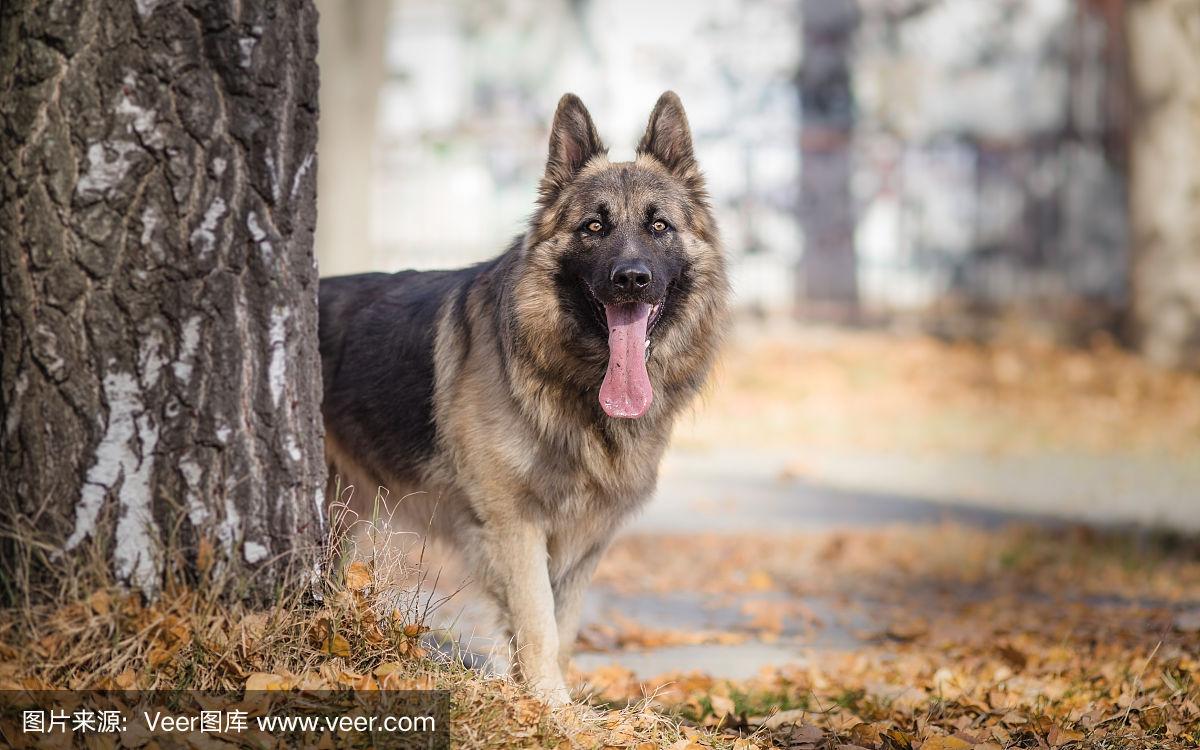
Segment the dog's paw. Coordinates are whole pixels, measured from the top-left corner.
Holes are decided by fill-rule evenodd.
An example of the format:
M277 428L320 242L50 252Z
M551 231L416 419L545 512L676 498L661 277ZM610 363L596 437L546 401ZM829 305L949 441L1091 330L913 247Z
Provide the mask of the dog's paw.
M572 702L570 694L565 686L561 686L548 690L539 691L540 696L551 708L557 708L568 705Z
M530 684L531 692L538 698L553 708L564 706L572 703L569 691L566 687L564 681L559 678L552 678L548 677Z

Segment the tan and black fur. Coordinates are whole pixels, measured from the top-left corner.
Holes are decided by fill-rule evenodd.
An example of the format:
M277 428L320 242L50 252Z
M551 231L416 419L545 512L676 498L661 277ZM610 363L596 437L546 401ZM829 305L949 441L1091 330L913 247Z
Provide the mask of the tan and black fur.
M539 204L526 233L493 260L463 270L359 275L322 280L320 294L320 331L328 457L335 471L361 485L387 487L396 502L384 523L429 534L461 552L474 576L496 603L514 643L517 672L556 703L569 699L561 674L578 629L580 599L596 563L622 521L651 495L674 420L706 381L726 319L727 282L723 255L682 105L669 91L659 98L633 162L612 163L581 100L564 95L555 114ZM646 368L655 391L649 411L637 419L612 418L596 398L609 355L604 306L635 298L656 304ZM630 283L615 270L631 265L646 272Z

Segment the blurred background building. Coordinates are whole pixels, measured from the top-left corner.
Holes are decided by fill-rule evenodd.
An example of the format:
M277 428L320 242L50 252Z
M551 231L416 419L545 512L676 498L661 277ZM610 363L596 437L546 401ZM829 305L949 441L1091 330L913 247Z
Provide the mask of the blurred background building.
M1200 361L1200 295L1178 281L1199 264L1200 220L1182 206L1142 228L1144 242L1170 245L1139 256L1132 206L1158 212L1157 192L1197 190L1195 160L1200 134L1195 66L1200 63L1200 14L1184 0L716 0L652 3L623 0L325 0L321 7L322 126L318 247L323 273L460 266L499 253L531 213L553 107L565 90L583 97L616 158L628 158L658 93L674 88L686 104L731 259L737 304L743 311L850 321L914 320L948 334L982 335L1015 318L1076 340L1097 329L1130 336L1162 329L1157 359L1177 363ZM1138 123L1160 135L1145 204L1132 195ZM1136 100L1139 84L1172 101L1155 131L1151 99ZM1138 67L1138 34L1149 39L1156 62ZM1193 144L1181 143L1180 128L1192 127ZM1161 238L1164 223L1174 226L1174 238Z

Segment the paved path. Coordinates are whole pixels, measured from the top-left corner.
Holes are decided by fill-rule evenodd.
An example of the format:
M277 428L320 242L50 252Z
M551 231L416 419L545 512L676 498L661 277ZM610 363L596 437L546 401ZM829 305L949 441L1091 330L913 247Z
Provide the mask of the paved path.
M993 524L1016 520L1063 520L1105 524L1135 523L1200 532L1200 462L1142 456L1048 455L1033 457L920 457L861 453L806 453L803 457L768 451L689 451L676 449L665 460L656 498L630 526L631 531L670 532L797 530L878 525L899 522L932 522L947 518L972 523ZM802 457L805 475L797 476L788 469Z
M1147 457L1044 456L1032 460L993 458L941 460L925 457L806 455L804 477L789 472L793 457L761 451L712 453L675 449L665 461L657 496L628 528L628 533L673 534L778 532L866 528L898 523L917 524L950 521L987 527L1013 522L1052 524L1075 521L1121 525L1136 523L1200 530L1200 466ZM804 649L851 649L870 624L822 615L825 626L815 633L784 633L771 642L752 640L736 645L672 646L654 649L580 653L575 662L586 671L617 663L644 677L670 672L697 670L737 680L755 674L763 666L803 660ZM703 631L737 628L746 596L714 602L693 594L625 596L598 586L588 593L584 622L603 622L614 610L648 628ZM804 608L825 615L837 605L805 598Z

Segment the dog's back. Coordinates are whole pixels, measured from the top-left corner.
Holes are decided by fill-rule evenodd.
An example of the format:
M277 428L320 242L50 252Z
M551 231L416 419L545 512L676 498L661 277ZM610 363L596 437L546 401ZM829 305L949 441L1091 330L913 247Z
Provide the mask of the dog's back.
M319 331L324 383L323 413L327 430L337 443L337 451L354 457L356 463L372 475L366 478L384 484L398 480L417 481L421 466L436 450L436 427L433 416L434 376L434 352L439 317L446 299L460 294L489 264L451 271L404 271L393 274L374 273L322 279L319 296ZM386 466L386 477L378 470Z

